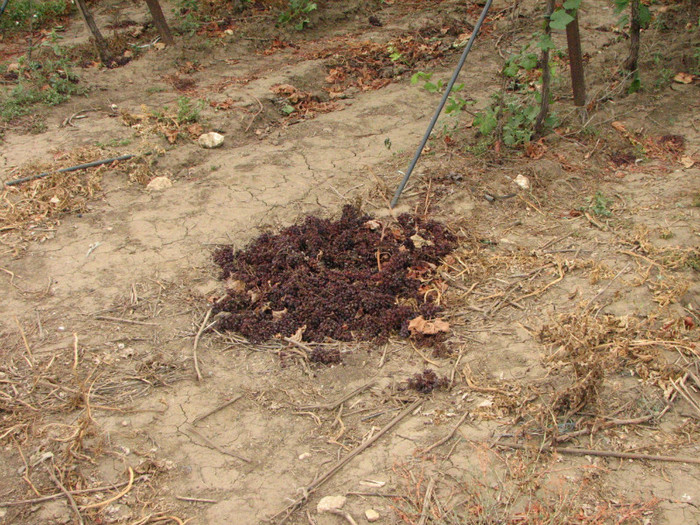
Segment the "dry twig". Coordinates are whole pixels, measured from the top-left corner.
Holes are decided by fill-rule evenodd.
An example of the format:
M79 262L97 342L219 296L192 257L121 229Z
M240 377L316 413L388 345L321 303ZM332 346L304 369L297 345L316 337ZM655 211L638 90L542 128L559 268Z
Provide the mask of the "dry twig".
M470 413L467 409L452 429L447 435L439 440L428 447L423 451L423 455L427 454L432 450L448 442L455 434L464 421Z
M224 409L233 404L244 396L238 395L232 399L217 407L195 418L192 423L193 426L200 422L206 418Z
M202 381L203 377L200 371L198 360L198 355L197 351L199 340L203 332L212 313L213 309L211 307L207 312L203 321L195 337L193 345L193 358L194 366L197 378L198 381Z
M431 477L428 484L423 502L420 519L419 520L418 525L423 525L427 522L428 514L430 507L430 501L433 491L435 484L435 480Z
M53 470L55 465L51 464L47 469L49 475L54 482L68 500L76 516L76 519L79 525L83 525L84 521L81 514L79 509L72 495L65 487L54 473Z
M700 464L700 458L695 458L675 456L652 455L637 453L630 453L589 449L574 448L554 447L544 447L539 449L519 444L503 443L499 443L496 445L514 449L523 450L533 450L574 455L584 455L603 457L608 457L624 459L632 459L665 462Z
M275 519L282 515L278 525L285 523L292 513L302 505L310 495L354 458L372 445L397 424L422 404L423 399L417 399L406 408L371 438L348 454L324 474L318 477L309 485L302 490L303 496L296 500L281 511L274 515L271 519Z

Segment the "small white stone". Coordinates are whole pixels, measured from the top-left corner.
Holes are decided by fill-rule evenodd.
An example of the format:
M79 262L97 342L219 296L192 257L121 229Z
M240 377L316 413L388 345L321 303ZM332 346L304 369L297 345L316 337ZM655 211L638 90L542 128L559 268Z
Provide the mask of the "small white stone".
M521 174L519 174L514 180L515 184L516 184L520 187L525 190L529 190L531 186L530 181L528 178Z
M218 133L214 132L210 132L204 134L199 137L198 142L201 147L210 149L219 147L223 144L224 140L224 136Z
M365 517L369 523L374 522L375 522L379 520L380 519L380 515L376 510L372 509L368 509L366 510L365 511Z
M331 512L338 510L342 508L346 502L347 497L339 495L337 496L327 496L323 498L319 501L317 505L317 509L318 513Z
M305 452L301 454L298 457L299 460L303 460L307 459L312 456L311 455L309 452Z
M172 187L173 183L168 177L164 176L156 177L150 181L146 188L149 191L161 191L168 188Z

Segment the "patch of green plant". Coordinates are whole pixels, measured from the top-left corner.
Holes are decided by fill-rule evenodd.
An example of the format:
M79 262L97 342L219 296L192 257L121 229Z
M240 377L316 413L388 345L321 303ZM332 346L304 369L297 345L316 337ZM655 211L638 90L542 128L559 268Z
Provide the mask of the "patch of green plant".
M694 197L693 199L692 206L695 207L700 207L700 192L697 192Z
M481 135L486 137L496 133L506 146L511 147L521 146L530 142L534 133L534 128L539 111L539 92L531 97L524 98L513 94L500 92L492 95L493 103L482 112L478 113L475 118L473 124ZM547 128L552 128L558 124L558 118L551 112L546 118L544 123Z
M72 7L70 2L66 0L10 0L7 5L5 11L0 18L0 30L2 33L15 31L24 31L32 28L35 30L49 27L61 18L69 13Z
M162 92L167 91L166 87L162 85L154 85L147 87L145 91L149 95L153 95L153 94Z
M309 0L289 0L287 8L278 15L278 25L292 25L297 31L301 31L307 27L310 23L310 19L306 16L317 9L317 4Z
M175 28L178 32L192 36L201 27L202 23L208 21L208 16L204 13L200 11L200 2L197 0L178 0L175 10L178 20Z
M83 94L88 90L79 84L79 77L72 71L69 60L56 42L55 33L53 39L41 46L41 60L27 60L27 56L22 56L18 61L18 76L16 85L10 89L0 93L0 120L9 122L34 111L34 105L41 104L51 106L59 104L67 100L74 95Z
M686 263L689 268L695 271L700 272L700 255L691 255L693 256L689 256Z
M538 86L541 82L541 75L536 74L541 65L538 56L532 49L556 51L550 37L545 34L536 34L534 40L521 48L519 52L513 55L506 60L501 73L507 82L504 90L493 95L491 104L475 116L474 125L481 136L493 138L492 142L500 139L507 147L517 147L529 143L535 133L535 127L541 104L541 95ZM559 124L559 118L550 110L543 123L545 128L550 129ZM553 80L557 78L556 68L550 63L550 75Z
M150 113L158 122L168 123L174 121L179 125L189 124L194 123L199 121L202 109L205 107L205 102L201 100L193 100L186 96L179 96L176 102L177 106L175 113L168 106L164 106L161 110L154 110Z
M458 94L464 89L465 85L461 83L453 86L451 90L451 94L446 103L445 110L445 114L455 114L461 111L468 105L473 104L473 101L466 100ZM435 83L431 81L433 74L420 71L411 76L411 84L416 85L422 81L424 85L421 87L430 93L435 93L442 92L446 85L446 81L439 80Z
M587 199L587 205L581 211L590 211L600 217L612 217L612 212L610 207L613 202L613 200L603 194L603 193L599 191L594 196Z
M96 145L101 148L118 148L127 146L131 144L133 140L129 138L124 138L120 139L114 138L108 141L104 142L97 142Z
M179 125L193 123L199 121L201 112L205 105L204 101L201 100L195 101L186 96L182 96L177 99L177 114L176 119Z
M408 63L403 54L396 48L394 44L389 44L387 48L387 52L389 53L389 57L392 62L399 62Z
M652 20L652 16L648 7L643 2L639 2L639 8L638 19L641 28L647 28ZM614 12L618 15L628 8L631 0L613 0L614 8ZM629 22L629 16L625 14L620 17L617 24L621 27L627 25Z
M464 149L465 153L467 153L476 157L480 157L486 154L489 150L493 143L493 140L486 139L482 139L473 144L468 144Z

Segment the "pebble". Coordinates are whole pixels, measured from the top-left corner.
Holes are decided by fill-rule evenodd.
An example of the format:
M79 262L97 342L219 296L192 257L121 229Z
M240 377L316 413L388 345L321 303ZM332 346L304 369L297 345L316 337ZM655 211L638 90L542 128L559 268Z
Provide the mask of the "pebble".
M372 509L368 509L366 510L365 511L365 517L369 523L378 521L380 517L379 513L376 510Z
M347 498L344 496L339 495L337 496L327 496L323 498L319 501L317 505L317 509L318 513L331 512L342 508L346 502Z
M204 134L199 137L198 142L199 145L204 148L211 149L219 147L223 144L224 140L224 136L218 133L214 132L210 132Z
M156 177L150 181L146 188L149 191L161 191L168 188L172 187L173 183L168 177L164 176Z
M531 186L530 184L530 180L528 178L521 174L519 174L514 180L515 184L516 184L520 187L525 190L529 190Z

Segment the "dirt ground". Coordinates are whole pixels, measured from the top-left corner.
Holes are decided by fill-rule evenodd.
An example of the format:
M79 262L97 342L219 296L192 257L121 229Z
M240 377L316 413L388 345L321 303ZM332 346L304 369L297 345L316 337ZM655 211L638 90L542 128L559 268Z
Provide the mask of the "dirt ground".
M699 37L683 21L698 20L697 8L685 2L660 2L651 7L658 24L642 35L643 90L629 96L616 74L629 46L606 1L585 2L580 15L590 106L584 120L572 109L566 64L554 88L562 126L529 147L513 150L493 145L478 153L470 114L443 117L396 210L387 206L440 98L409 81L420 70L448 79L462 48L451 46L470 33L482 6L453 0L381 2L319 2L310 27L300 32L275 27L275 14L241 15L197 34L178 34L174 47L149 46L120 68L77 67L88 93L5 126L0 145L0 180L133 152L138 159L4 189L3 200L32 210L0 225L0 524L70 523L315 524L365 523L370 509L382 524L535 523L700 524L700 354L700 153L698 78L682 84L663 74L691 71L687 58ZM279 338L255 345L208 322L207 312L225 292L211 254L220 244L243 248L263 232L276 232L310 215L337 218L345 204L354 204L389 226L399 212L409 212L447 223L460 245L425 282L426 293L442 305L449 332L444 343L434 348L394 335L386 342L293 342ZM485 108L501 85L502 56L519 50L539 26L536 3L497 1L460 78L471 113ZM148 21L145 5L113 0L92 4L98 24L134 28ZM174 124L165 117L181 97L205 101L196 124ZM416 60L382 69L360 58L399 47ZM408 388L409 379L430 367L448 386L423 394ZM75 46L89 40L76 14L66 24L60 45ZM346 495L345 516L317 512L318 501L331 495ZM309 363L308 352L315 348L338 348L342 364ZM195 138L206 130L226 136L221 148L202 149ZM167 176L172 184L162 189L145 188L155 176ZM137 43L153 41L156 32L149 27ZM528 190L513 182L519 174L528 178ZM342 72L346 83L331 83Z

